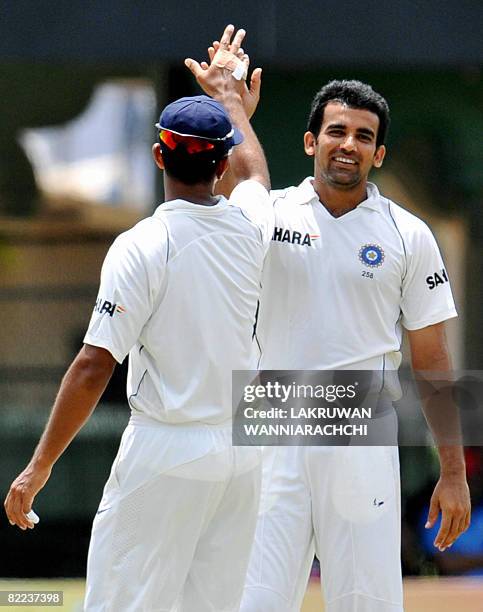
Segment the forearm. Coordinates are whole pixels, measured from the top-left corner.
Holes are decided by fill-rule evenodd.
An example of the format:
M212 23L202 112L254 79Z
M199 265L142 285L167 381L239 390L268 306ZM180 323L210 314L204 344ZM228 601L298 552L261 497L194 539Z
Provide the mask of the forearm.
M426 382L420 386L426 390L422 392L422 402L424 415L433 436L438 453L440 465L441 476L465 476L465 465L462 434L458 407L454 402L452 395L452 386L450 380L437 381L435 385L428 385L435 390L428 393L428 386ZM443 387L438 391L437 386Z
M424 412L438 449L440 464L440 478L431 497L426 528L433 527L441 511L442 517L441 524L433 544L442 552L455 541L470 525L471 503L466 477L461 432L458 409L454 402L450 358L445 335L444 322L409 332L412 363L420 388Z
M34 527L34 523L28 515L35 497L49 479L52 467L93 411L113 372L115 360L107 350L85 344L77 356L64 377L50 417L44 432L31 460L24 470L18 475L11 485L4 504L6 513L12 525L16 524L23 530Z
M241 62L244 66L245 74L248 68L248 57L242 53L240 58L240 46L246 32L242 29L238 30L234 36L234 26L229 24L225 29L219 43L217 43L217 51L211 47L210 59L211 63L209 67L204 62L204 67L190 57L185 60L185 64L191 71L206 94L212 97L224 105L229 114L233 125L237 127L244 136L244 141L233 149L228 170L231 174L220 184L215 189L216 193L230 194L233 187L241 181L250 179L260 182L266 189L270 189L270 184L268 168L263 150L251 126L247 115L253 114L259 99L260 89L261 69L258 68L253 72L249 91L244 80L239 80L234 75Z
M248 119L243 106L241 96L233 90L222 93L220 100L227 110L233 123L242 133L244 137L243 143L234 147L230 160L230 165L229 170L233 175L227 179L227 185L232 189L239 181L251 179L259 181L268 189L270 189L270 179L266 159L261 145Z
M222 195L229 199L232 192L235 188L239 180L235 175L233 170L231 164L230 164L227 169L224 173L221 179L217 180L214 187L214 195Z
M90 416L105 389L113 371L114 363L109 361L105 364L98 364L89 359L88 350L84 347L78 355L66 373L62 382L47 425L31 460L31 464L40 467L52 467Z
M423 413L430 429L438 452L440 467L441 476L465 476L465 466L463 445L460 420L458 408L453 401L451 381L440 381L426 382L420 381ZM422 376L421 370L417 375Z
M413 355L412 366L419 383L424 414L433 435L439 455L441 476L465 476L465 464L460 421L458 407L454 402L452 388L452 369L450 356L444 339L439 351L426 353L422 352Z

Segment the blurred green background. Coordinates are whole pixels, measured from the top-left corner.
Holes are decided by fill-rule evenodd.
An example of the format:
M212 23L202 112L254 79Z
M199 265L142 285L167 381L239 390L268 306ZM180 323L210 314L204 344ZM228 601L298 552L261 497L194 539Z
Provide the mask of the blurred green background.
M181 61L186 56L205 58L205 49L229 21L248 30L246 45L253 67L263 65L262 98L253 123L266 151L275 188L296 184L312 171L311 161L304 155L302 141L311 100L321 86L332 78L356 78L368 82L388 100L392 117L385 168L373 177L386 194L428 221L443 249L461 318L450 323L449 337L456 368L483 369L483 327L481 323L483 292L483 146L482 4L476 1L427 2L316 2L262 1L213 3L145 2L5 2L0 11L0 319L0 493L5 494L11 481L32 455L63 372L80 346L95 298L101 262L111 240L162 201L162 176L151 174L153 199L140 201L121 194L100 200L69 191L69 174L63 192L45 190L36 164L46 163L45 127L57 129L56 151L65 162L50 179L52 185L72 160L73 135L67 138L69 128L85 119L101 86L109 84L127 97L152 90L155 102L143 113L150 118L139 145L147 155L156 132L151 127L165 102L199 91ZM124 399L125 367L119 368L95 415L56 466L52 478L35 503L42 522L36 530L24 534L9 527L4 517L0 518L1 576L83 576L90 526L129 411ZM433 452L423 448L402 450L403 506L408 516L404 565L406 573L438 573L446 570L417 547L412 501L425 495L437 472ZM101 116L104 131L121 140L108 155L128 155L131 149L132 109L119 121L119 105ZM26 129L45 147L37 147L37 163L22 139ZM92 182L96 166L102 176L105 160L93 160L84 180ZM84 136L95 150L96 132Z

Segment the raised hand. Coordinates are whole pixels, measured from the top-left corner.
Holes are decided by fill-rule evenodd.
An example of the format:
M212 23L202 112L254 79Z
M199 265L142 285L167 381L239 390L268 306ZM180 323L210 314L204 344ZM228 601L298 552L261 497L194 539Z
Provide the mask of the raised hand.
M221 70L225 79L232 74L237 65L242 62L245 68L245 78L249 65L249 57L241 46L246 33L243 29L238 30L231 41L235 29L233 25L228 25L219 41L214 41L213 45L209 47L208 52L210 63L204 61L199 63L190 58L185 60L185 64L192 72L205 93L214 97L222 83L218 80L221 76L215 72ZM249 87L248 88L245 79L238 80L230 78L230 85L240 94L245 112L250 119L257 107L260 97L261 78L262 68L256 68L251 75ZM236 80L236 83L231 82Z
M241 88L242 102L248 118L252 117L258 105L260 99L261 81L262 69L258 67L253 70L248 87L246 80L243 83ZM214 41L212 46L208 48L208 52L210 63L212 63L220 47L220 41ZM246 63L248 68L249 62L249 57L244 51L241 46L236 54L238 58ZM209 66L206 62L202 62L201 67L207 70Z
M230 24L225 29L219 44L219 51L215 55L209 66L205 63L202 65L192 58L187 58L184 63L191 71L206 94L216 98L230 92L237 93L242 97L243 87L242 77L245 75L248 68L248 57L241 59L237 58L241 43L245 35L245 31L241 29L234 34L234 26Z
M260 88L260 69L255 70L249 90L246 85L245 79L249 64L249 59L240 45L245 37L245 32L242 28L236 32L233 25L227 25L220 40L216 41L209 50L210 65L206 62L199 63L191 58L185 59L185 64L191 71L206 94L211 96L223 104L228 112L232 123L243 135L244 139L242 143L235 147L222 181L217 182L217 193L229 194L238 183L247 180L253 180L260 183L265 189L270 190L270 179L265 156L249 120L255 109L258 101Z

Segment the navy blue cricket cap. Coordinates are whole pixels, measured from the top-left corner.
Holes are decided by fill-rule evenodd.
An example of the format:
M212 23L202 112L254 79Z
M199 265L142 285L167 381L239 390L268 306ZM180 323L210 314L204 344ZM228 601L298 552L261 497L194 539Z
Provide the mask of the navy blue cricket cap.
M156 125L159 130L165 130L181 136L187 136L200 138L212 141L225 142L227 152L234 146L243 142L243 136L239 130L232 125L228 114L222 104L205 95L189 97L184 97L173 102L164 108Z

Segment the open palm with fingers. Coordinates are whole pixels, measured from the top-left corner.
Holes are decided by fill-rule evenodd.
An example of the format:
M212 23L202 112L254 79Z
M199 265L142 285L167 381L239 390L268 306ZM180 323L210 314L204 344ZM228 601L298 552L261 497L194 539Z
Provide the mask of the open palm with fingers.
M185 60L185 64L191 71L206 94L214 97L219 91L220 87L227 85L233 88L240 94L246 115L250 118L255 111L260 97L261 76L262 68L257 68L252 72L249 88L245 79L238 80L231 77L236 67L240 62L244 64L245 76L249 66L249 57L244 51L241 45L246 34L244 30L240 28L234 35L234 25L228 25L225 29L220 41L214 41L212 46L208 47L208 52L210 63L204 62L199 63L190 58Z

